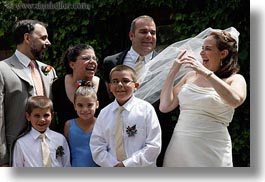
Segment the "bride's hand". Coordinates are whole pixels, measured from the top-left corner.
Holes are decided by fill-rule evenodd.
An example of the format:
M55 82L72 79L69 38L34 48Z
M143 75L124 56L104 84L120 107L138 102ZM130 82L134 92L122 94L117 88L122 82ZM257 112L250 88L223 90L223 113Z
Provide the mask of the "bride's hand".
M183 63L183 61L186 57L185 55L187 51L185 50L184 50L180 52L178 56L174 59L173 64L171 69L172 71L177 73L178 72L180 68Z
M172 70L174 70L174 72L178 72L180 68L182 65L182 64L186 64L184 63L189 60L191 56L188 56L187 54L187 50L182 50L179 54L177 58L174 59L174 64L173 62Z
M186 57L185 55L187 51L186 50L182 50L184 51L181 51L179 55L174 61L175 62L180 65L181 65L183 61Z
M207 76L211 71L209 70L201 63L193 57L192 56L188 56L187 59L183 60L182 64L186 64L185 68L186 66L186 68L190 68L195 71L199 74L204 75L202 76Z

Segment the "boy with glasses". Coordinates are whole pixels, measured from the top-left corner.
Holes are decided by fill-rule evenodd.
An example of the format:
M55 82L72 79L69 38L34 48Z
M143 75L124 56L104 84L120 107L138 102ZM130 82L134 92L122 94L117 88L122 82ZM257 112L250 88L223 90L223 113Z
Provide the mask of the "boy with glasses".
M102 167L145 167L149 166L156 167L156 160L161 150L161 129L155 110L151 104L141 99L137 98L133 95L134 91L139 87L139 83L136 80L136 73L133 69L125 65L118 65L111 70L110 75L110 90L115 97L114 101L104 108L101 111L94 126L94 129L91 137L90 144L92 155L95 162ZM115 130L121 121L121 131ZM121 137L116 136L120 133ZM121 115L119 115L119 109L120 111Z

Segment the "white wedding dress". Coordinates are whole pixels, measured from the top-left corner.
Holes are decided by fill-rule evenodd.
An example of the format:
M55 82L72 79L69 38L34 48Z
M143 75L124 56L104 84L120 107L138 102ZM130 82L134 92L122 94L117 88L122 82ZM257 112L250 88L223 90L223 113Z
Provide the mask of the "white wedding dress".
M200 87L192 83L188 83L183 86L178 96L179 98L180 112L179 119L174 130L171 140L166 151L163 166L166 167L233 167L232 158L232 148L231 139L227 127L231 121L234 113L234 108L231 107L223 102L223 101L213 88Z

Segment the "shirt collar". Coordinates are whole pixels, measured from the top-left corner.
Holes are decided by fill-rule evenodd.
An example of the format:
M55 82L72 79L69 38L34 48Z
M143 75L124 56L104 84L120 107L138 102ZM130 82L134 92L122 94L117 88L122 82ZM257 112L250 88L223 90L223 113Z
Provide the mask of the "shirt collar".
M38 139L38 137L39 137L41 133L35 129L36 128L31 127L30 134L32 136L34 140ZM45 134L46 138L49 139L50 139L50 134L51 132L49 128L47 128L45 132L42 134Z
M135 100L135 96L133 94L132 97L123 105L121 106L123 106L125 110L130 111L133 106L133 100ZM116 99L115 99L114 103L113 110L118 110L118 109L120 106Z
M15 54L18 58L19 61L24 67L28 67L31 60L29 59L31 58L29 58L24 54L17 50L16 49Z
M131 46L130 50L128 51L128 55L129 54L134 58L135 62L136 62L139 56L139 54L134 50L132 46ZM143 61L147 62L152 59L153 51L152 52L145 56L145 60Z

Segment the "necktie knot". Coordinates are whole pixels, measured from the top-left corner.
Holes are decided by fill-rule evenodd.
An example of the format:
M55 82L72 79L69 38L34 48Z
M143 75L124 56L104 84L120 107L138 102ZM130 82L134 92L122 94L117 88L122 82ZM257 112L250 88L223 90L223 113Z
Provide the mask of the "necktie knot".
M35 61L33 60L31 60L29 64L30 67L32 68L36 68Z
M122 106L121 105L118 109L118 114L122 113L124 111L124 107Z
M45 136L46 138L45 134L41 134L39 135L39 139L41 139L43 141L45 141Z
M137 60L137 62L142 62L143 61L145 57L140 55Z

